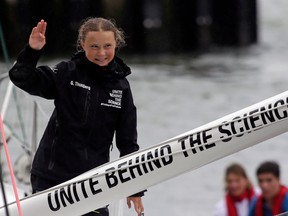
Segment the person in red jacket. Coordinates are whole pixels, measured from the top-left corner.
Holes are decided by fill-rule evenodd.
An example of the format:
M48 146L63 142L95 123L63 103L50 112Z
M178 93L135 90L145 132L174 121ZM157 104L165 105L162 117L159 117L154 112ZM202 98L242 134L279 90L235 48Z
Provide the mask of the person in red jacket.
M280 169L278 163L273 161L267 161L262 163L261 163L256 172L259 185L261 189L262 193L258 196L253 199L250 207L249 216L270 216L277 215L284 212L288 212L288 191L287 187L281 184L280 177Z
M136 117L136 111L129 83L126 77L132 72L123 60L116 56L116 50L125 45L124 34L122 30L116 27L115 23L108 19L91 17L84 21L79 30L78 41L78 51L70 60L61 62L52 68L44 65L36 67L46 41L45 35L47 24L43 19L33 28L29 38L29 42L19 55L15 64L9 72L10 79L18 87L31 94L53 100L55 106L34 158L31 171L31 182L33 192L41 191L59 184L91 169L108 162L114 134L117 148L120 152L120 157L139 150L137 142ZM127 198L128 207L133 203L138 216L144 211L141 197L145 192L140 192ZM85 215L92 215L107 216L109 212L107 206Z
M225 177L225 192L226 190L225 198L218 202L214 211L214 216L247 216L249 209L249 204L252 199L254 195L254 190L252 185L250 181L247 176L245 169L238 163L234 163L226 168Z

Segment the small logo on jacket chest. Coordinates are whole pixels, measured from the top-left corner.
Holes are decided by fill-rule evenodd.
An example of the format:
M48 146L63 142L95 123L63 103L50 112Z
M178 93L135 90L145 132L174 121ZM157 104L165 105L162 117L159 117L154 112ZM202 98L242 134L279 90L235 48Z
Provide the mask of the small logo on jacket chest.
M111 92L109 92L109 98L107 102L105 103L101 103L102 106L105 106L117 108L121 109L122 95L122 90L111 90Z
M71 79L70 84L72 86L74 86L89 90L90 92L91 88L91 87L86 85L82 83L76 82L78 81L72 81Z

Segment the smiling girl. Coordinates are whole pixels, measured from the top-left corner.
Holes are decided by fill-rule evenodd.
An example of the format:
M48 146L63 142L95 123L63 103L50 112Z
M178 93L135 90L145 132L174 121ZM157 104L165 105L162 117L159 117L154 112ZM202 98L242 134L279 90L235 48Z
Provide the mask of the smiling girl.
M41 191L61 183L109 161L110 148L115 134L116 145L120 152L120 157L138 151L136 124L136 111L129 83L126 78L131 72L130 68L115 54L116 50L125 45L124 34L112 21L102 18L89 18L84 21L79 30L77 45L78 52L68 61L63 61L52 68L45 66L36 66L46 42L45 35L47 24L43 19L32 30L28 43L18 56L17 61L9 73L11 81L17 86L30 94L54 100L55 108L51 116L34 158L31 171L31 181L33 193ZM145 193L141 192L127 198L127 203L130 209L132 201L137 212L140 216L144 209L141 198ZM107 206L84 215L92 215L105 216L109 215Z

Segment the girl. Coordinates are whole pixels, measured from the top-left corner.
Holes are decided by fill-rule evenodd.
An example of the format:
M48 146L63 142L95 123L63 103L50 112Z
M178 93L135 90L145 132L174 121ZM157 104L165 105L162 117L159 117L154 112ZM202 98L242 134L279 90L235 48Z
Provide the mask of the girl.
M33 192L44 190L68 180L86 171L108 162L110 150L115 132L116 134L116 145L120 152L120 157L138 150L136 124L136 108L134 104L129 84L126 78L131 72L129 67L119 58L115 55L115 51L125 45L124 34L112 21L102 18L87 18L79 29L78 42L78 51L71 60L61 62L53 68L46 66L36 67L46 41L45 36L47 24L43 19L32 30L28 43L19 55L15 64L9 73L11 81L18 87L31 94L54 100L55 107L34 158L31 171L31 182ZM145 193L141 192L126 199L130 209L132 201L139 216L144 210L141 197ZM108 215L108 208L104 207L86 215Z
M244 169L241 165L235 163L230 165L226 170L225 176L226 188L226 194L225 198L217 203L216 208L214 212L214 216L247 216L248 214L250 201L254 195L254 191L252 185L249 180Z

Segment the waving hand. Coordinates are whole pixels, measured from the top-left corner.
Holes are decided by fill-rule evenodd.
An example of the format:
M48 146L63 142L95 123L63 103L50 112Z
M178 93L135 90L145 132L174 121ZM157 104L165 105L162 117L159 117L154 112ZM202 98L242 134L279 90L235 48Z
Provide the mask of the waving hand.
M38 22L37 26L33 28L31 33L30 36L29 40L29 44L31 48L37 50L41 50L44 46L46 44L46 40L45 35L47 23L42 19L40 22Z

